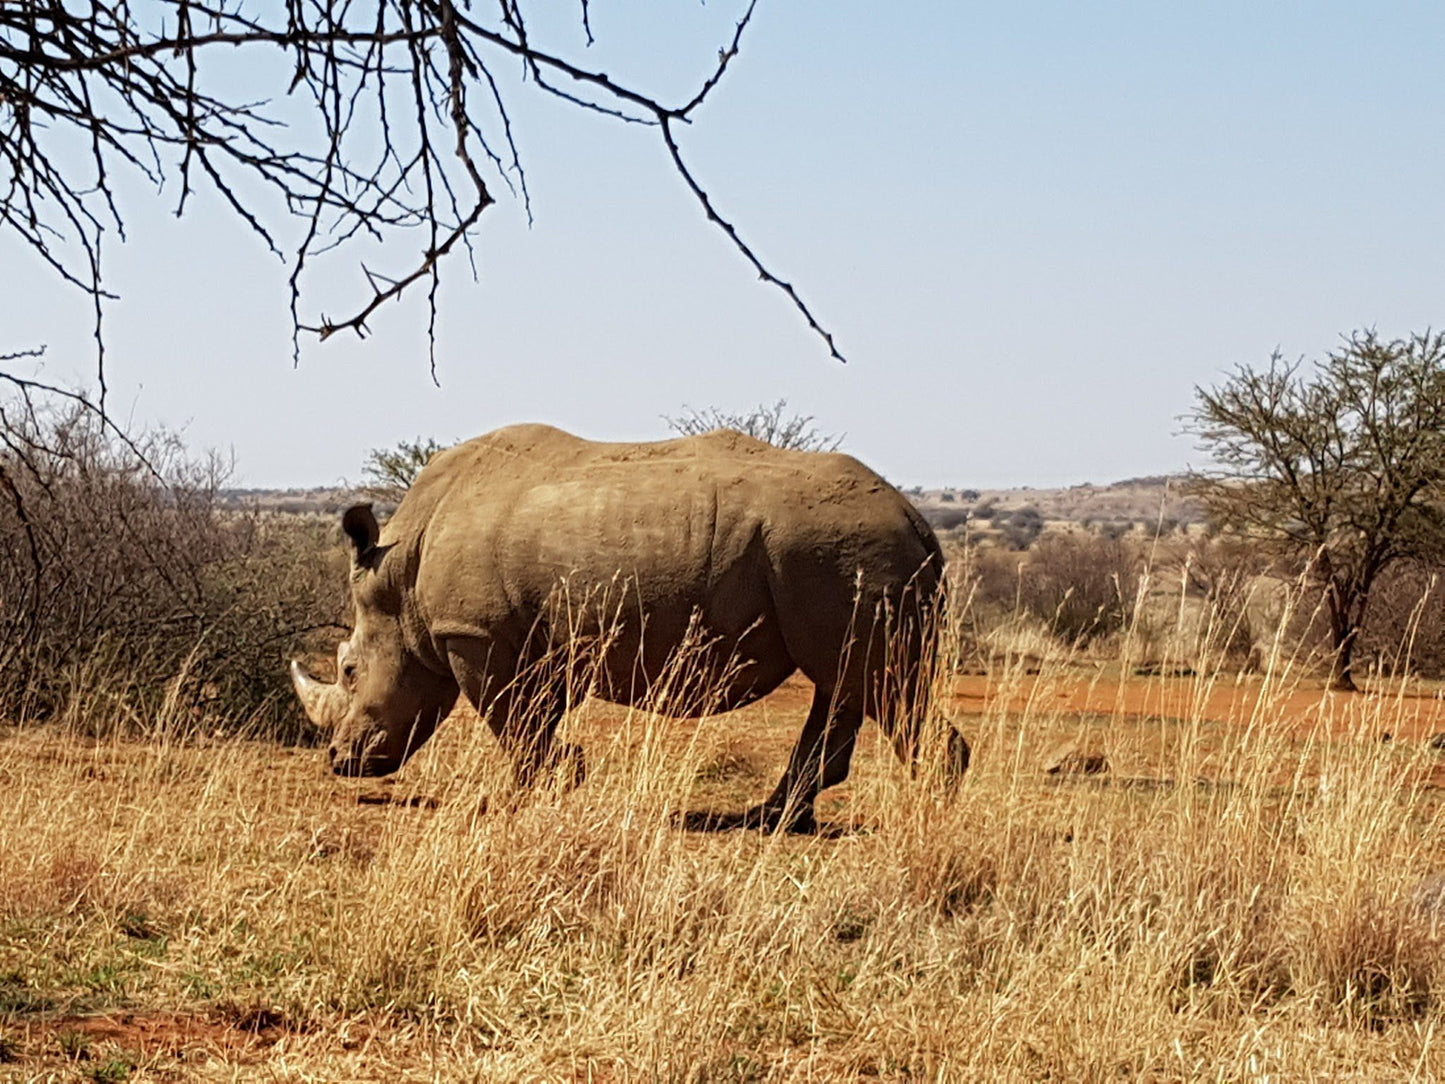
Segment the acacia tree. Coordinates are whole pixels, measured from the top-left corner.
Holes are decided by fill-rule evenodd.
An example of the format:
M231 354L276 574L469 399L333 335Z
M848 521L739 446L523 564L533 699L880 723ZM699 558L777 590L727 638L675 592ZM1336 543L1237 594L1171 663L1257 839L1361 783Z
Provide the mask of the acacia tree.
M364 483L363 492L372 499L397 503L404 497L422 470L434 455L450 446L429 438L419 437L414 441L402 441L390 448L373 448L367 454L363 468Z
M1191 476L1192 488L1215 523L1250 535L1302 561L1307 575L1322 588L1333 648L1332 678L1336 688L1353 689L1352 657L1377 578L1391 563L1405 557L1430 557L1440 552L1445 525L1440 503L1445 494L1445 333L1426 332L1388 341L1369 330L1351 333L1336 350L1307 371L1302 362L1285 363L1277 352L1264 370L1241 366L1217 388L1198 388L1190 427L1217 466Z
M157 188L170 185L179 214L197 186L207 186L279 256L289 249L293 350L305 331L324 339L342 329L364 334L373 312L415 285L427 294L430 316L428 336L434 350L437 289L444 258L469 247L480 216L504 187L531 209L509 102L520 93L542 93L611 121L650 127L701 209L764 279L783 291L836 358L834 342L793 288L763 264L687 166L679 141L736 58L756 0L743 9L734 32L686 96L668 102L591 67L533 28L536 2L505 0L491 7L446 0L285 0L88 0L0 0L0 236L12 236L93 299L103 398L103 241L126 233L118 174L131 171ZM352 310L338 317L303 312L303 274L314 256L383 241L385 266L362 264L368 285ZM593 43L590 3L580 0L580 39Z
M726 412L714 407L703 410L685 407L682 414L676 417L664 415L663 419L673 431L685 436L697 435L719 428L733 429L781 448L814 451L836 451L842 444L842 437L819 432L815 425L813 416L788 412L786 399L780 399L771 405L760 405L747 412Z

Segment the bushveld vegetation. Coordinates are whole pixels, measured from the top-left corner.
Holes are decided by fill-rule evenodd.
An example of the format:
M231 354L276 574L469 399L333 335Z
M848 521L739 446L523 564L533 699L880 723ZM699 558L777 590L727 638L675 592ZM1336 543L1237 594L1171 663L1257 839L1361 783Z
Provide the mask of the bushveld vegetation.
M19 1073L97 1080L100 1069L152 1079L894 1079L1429 1079L1445 1071L1437 1036L1444 982L1435 872L1442 868L1440 806L1413 683L1388 682L1374 696L1317 694L1287 635L1298 622L1283 612L1262 678L1208 666L1229 630L1207 621L1182 630L1163 662L1192 676L1131 678L1058 641L1049 658L1006 649L988 658L990 697L974 700L953 673L939 673L938 712L957 716L975 745L975 769L957 792L905 776L877 739L864 743L854 780L819 808L834 830L815 837L683 833L672 820L678 809L745 803L768 787L801 718L807 691L791 686L751 709L694 723L587 702L565 724L594 762L587 784L508 803L508 772L483 725L462 713L390 784L330 779L311 752L240 738L196 739L182 718L157 720L152 740L88 739L58 727L13 728L0 743L0 1033ZM1102 775L1044 775L1044 760L1060 741L1105 748L1112 770ZM1139 607L1115 637L1118 658L1144 658ZM1081 676L1098 709L1082 714L1063 699Z
M824 795L819 836L683 832L679 810L746 806L769 790L801 723L809 690L800 682L743 711L689 722L583 700L563 726L590 754L588 782L519 799L490 733L464 708L393 780L336 780L313 751L273 739L303 736L298 709L278 693L287 651L327 655L346 577L333 527L312 517L229 512L212 501L218 471L163 440L120 445L68 414L34 412L27 460L0 458L9 479L35 478L2 513L6 660L0 771L0 1080L777 1080L1432 1079L1445 1074L1438 1034L1445 1012L1445 856L1438 754L1427 739L1445 723L1435 685L1445 630L1431 563L1401 559L1380 575L1355 655L1366 694L1331 693L1328 604L1310 570L1235 533L1044 524L1026 549L969 519L947 533L951 585L932 714L961 726L974 746L973 768L959 789L907 776L869 727L850 783Z
M1342 689L1353 688L1353 658L1378 578L1399 560L1440 560L1445 536L1441 491L1445 476L1445 334L1428 332L1387 341L1371 329L1353 333L1309 372L1275 354L1265 370L1242 366L1217 389L1200 389L1191 424L1217 466L1190 479L1215 524L1244 531L1257 542L1294 559L1321 590L1331 638L1333 681Z
M727 412L717 408L697 409L687 407L677 416L663 416L668 428L680 436L695 436L720 428L730 428L779 447L811 451L837 451L842 445L843 437L819 431L813 416L794 413L788 410L786 399L780 399L772 404L761 404L747 411Z
M417 437L414 441L403 441L392 447L371 449L367 454L363 468L364 484L361 492L370 499L393 506L401 500L430 459L448 446L434 439Z
M214 457L196 458L165 432L128 439L85 402L61 397L34 395L7 403L0 415L0 669L0 718L25 721L66 718L77 727L118 726L148 732L162 714L195 728L243 729L278 736L301 737L281 662L286 649L313 643L345 617L344 561L331 552L334 526L313 517L279 517L222 508L218 496L226 466Z

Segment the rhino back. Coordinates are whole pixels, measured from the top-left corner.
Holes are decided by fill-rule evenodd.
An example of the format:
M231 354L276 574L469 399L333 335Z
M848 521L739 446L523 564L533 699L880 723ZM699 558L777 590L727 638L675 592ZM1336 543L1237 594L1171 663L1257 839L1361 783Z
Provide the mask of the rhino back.
M660 642L679 638L696 609L717 632L740 634L767 607L765 564L760 549L765 488L737 477L724 465L694 456L629 458L595 454L568 462L538 462L513 477L493 477L491 485L452 485L426 525L419 586L437 623L492 629L530 625L547 610L554 624L593 635L609 620L647 615L651 637Z
M383 538L419 546L417 599L434 635L476 635L512 639L524 636L540 617L572 622L571 631L595 632L610 619L637 626L646 614L647 642L660 651L677 643L698 611L709 632L734 640L750 634L761 652L776 650L777 608L811 611L799 634L836 645L853 608L860 572L870 588L897 591L931 555L899 492L850 456L787 451L726 431L655 443L621 444L587 442L546 426L520 426L498 431L437 456L387 527Z

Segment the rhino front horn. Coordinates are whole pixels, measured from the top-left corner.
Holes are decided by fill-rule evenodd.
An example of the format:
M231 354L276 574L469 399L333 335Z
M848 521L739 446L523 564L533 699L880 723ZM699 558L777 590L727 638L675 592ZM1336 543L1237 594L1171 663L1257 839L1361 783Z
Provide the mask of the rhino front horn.
M290 668L293 685L308 717L315 725L324 729L329 727L331 723L324 709L325 704L334 690L334 686L315 680L305 670L298 661L293 659Z

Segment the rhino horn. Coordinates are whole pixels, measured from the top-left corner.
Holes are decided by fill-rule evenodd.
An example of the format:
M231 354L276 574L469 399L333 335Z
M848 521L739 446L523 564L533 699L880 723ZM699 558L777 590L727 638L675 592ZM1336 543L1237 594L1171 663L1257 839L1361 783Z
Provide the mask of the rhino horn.
M317 727L328 728L332 722L324 708L325 703L334 694L335 686L315 680L306 671L297 660L292 659L290 668L293 685L308 717Z

